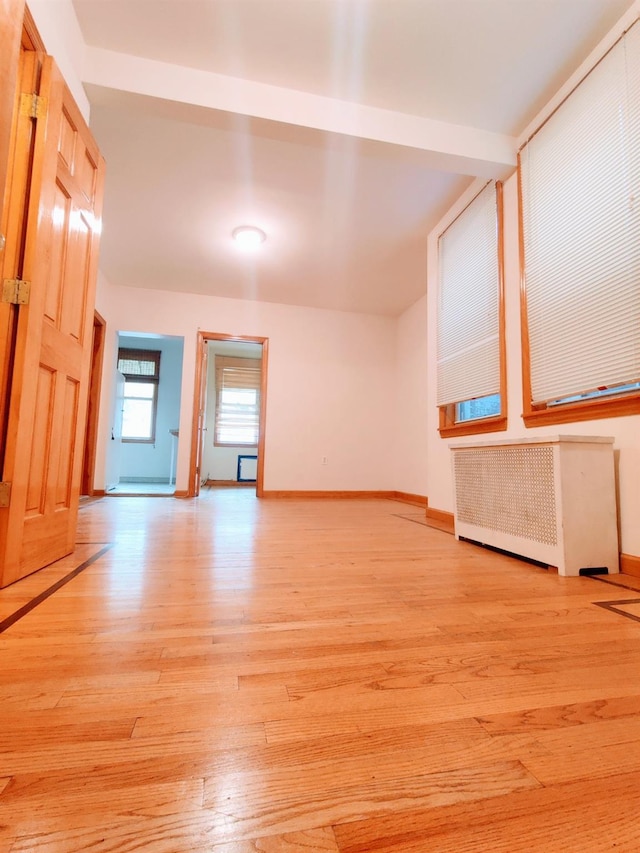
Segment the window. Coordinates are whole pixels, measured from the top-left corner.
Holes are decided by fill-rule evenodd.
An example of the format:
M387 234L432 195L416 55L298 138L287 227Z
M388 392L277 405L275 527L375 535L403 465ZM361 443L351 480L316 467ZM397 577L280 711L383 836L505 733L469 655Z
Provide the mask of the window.
M613 47L521 149L519 163L524 259L524 312L526 321L523 325L524 415L525 424L558 423L628 414L640 411L640 179L640 26L637 22Z
M160 351L120 348L118 356L118 369L125 377L123 406L122 439L129 442L155 443L156 413L160 363Z
M437 328L438 332L437 401L440 412L440 435L445 436L464 435L506 429L506 417L504 399L504 328L502 286L501 185L491 181L441 235L438 242L439 279Z
M259 433L261 371L261 360L257 359L222 356L216 355L215 360L216 392L216 403L214 441L214 445L253 446L258 445Z
M456 404L455 418L457 423L466 422L496 416L500 414L501 406L500 394L494 394L483 397L466 401Z

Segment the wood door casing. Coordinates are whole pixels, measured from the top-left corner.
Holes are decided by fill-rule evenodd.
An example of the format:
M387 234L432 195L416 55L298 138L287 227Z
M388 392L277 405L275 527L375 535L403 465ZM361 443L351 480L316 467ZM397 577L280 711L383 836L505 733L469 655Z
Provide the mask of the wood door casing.
M257 473L256 482L256 497L264 497L264 469L266 414L269 339L265 337L241 336L198 331L196 367L194 383L194 407L192 425L189 477L189 488L186 497L196 497L200 493L200 472L203 448L203 426L204 410L206 409L208 341L223 341L256 343L262 345L262 364L260 398L260 406Z
M24 7L24 0L0 0L0 158L0 212L3 207L3 197L8 170L11 135L12 119L14 108L14 98L17 81L17 73Z
M202 479L202 464L206 426L205 425L208 361L209 354L208 349L208 345L206 340L199 340L199 365L201 378L199 388L199 403L197 421L198 419L198 435L196 445L196 458L195 473L192 486L195 496L199 496Z
M105 163L57 67L50 57L41 57L40 94L46 108L46 117L37 119L25 240L22 278L32 281L30 304L19 309L9 410L3 480L11 483L10 506L0 510L0 567L2 587L74 550L92 344L92 331Z
M3 280L21 278L24 253L24 225L26 221L35 132L34 120L20 114L19 101L21 92L35 92L39 84L40 62L36 53L23 48L19 52L18 69L18 84L14 85L12 95L13 115L10 121L11 135L6 169L7 175L0 228L6 239L5 249L0 254L0 275ZM0 476L3 468L6 443L9 393L14 372L13 361L19 309L13 304L0 302ZM3 90L10 82L3 80L0 84Z
M92 350L87 407L84 448L80 495L94 495L93 483L96 459L98 436L98 422L102 369L104 352L106 325L104 318L96 311L94 311L92 342Z

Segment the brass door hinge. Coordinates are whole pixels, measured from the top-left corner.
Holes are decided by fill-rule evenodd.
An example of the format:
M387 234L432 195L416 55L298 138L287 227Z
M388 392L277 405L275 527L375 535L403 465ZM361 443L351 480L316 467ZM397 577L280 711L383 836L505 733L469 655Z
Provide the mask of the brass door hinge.
M43 117L46 112L46 98L33 93L23 93L20 98L20 115L25 117L38 119Z
M25 305L29 304L30 298L30 294L31 282L18 279L4 279L2 286L1 302L6 303L20 305Z
M9 507L10 502L11 484L10 482L0 482L0 508L5 508Z

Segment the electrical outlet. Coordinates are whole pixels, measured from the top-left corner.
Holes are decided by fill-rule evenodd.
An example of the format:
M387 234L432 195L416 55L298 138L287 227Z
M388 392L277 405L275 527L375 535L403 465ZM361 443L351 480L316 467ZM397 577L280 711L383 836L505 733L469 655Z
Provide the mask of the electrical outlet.
M326 465L328 461L328 458L325 456L323 456L322 459L322 465Z

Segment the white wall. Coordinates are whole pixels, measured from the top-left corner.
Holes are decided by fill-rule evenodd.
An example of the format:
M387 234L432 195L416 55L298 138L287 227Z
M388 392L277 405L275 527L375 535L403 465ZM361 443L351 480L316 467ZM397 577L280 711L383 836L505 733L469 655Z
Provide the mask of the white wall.
M427 455L428 420L427 371L427 340L426 336L427 316L427 302L426 295L400 316L397 321L396 339L395 420L394 426L395 470L395 490L423 496L427 495L428 470Z
M158 389L155 442L152 444L123 442L120 455L120 479L139 478L148 481L169 481L173 438L168 430L179 428L182 368L184 342L182 338L170 337L151 338L147 337L138 337L128 334L124 336L120 335L119 346L137 349L151 349L160 351L160 379Z
M389 490L395 488L392 443L394 424L392 389L395 379L395 319L240 300L111 286L103 277L99 285L96 308L107 320L108 330L135 328L138 332L183 336L185 341L179 430L182 437L191 435L197 330L234 335L263 336L269 338L268 389L266 408L264 489L271 490ZM105 356L100 431L95 487L104 489L104 458L109 438L113 360ZM178 457L177 490L187 489L190 442L180 439Z
M41 38L49 55L53 56L85 120L89 122L90 105L81 81L85 59L86 47L73 5L71 0L58 0L54 3L49 0L29 0L28 5Z
M640 416L605 419L525 429L522 418L522 392L520 314L520 280L518 228L517 180L514 175L504 184L505 290L507 361L507 389L508 431L494 434L495 438L561 434L614 436L619 500L620 550L625 554L640 555L640 526L637 521L640 516ZM441 439L438 432L438 411L436 403L435 372L436 357L435 340L437 274L437 237L474 195L473 187L453 207L429 236L428 267L428 326L427 366L423 378L428 379L428 488L429 506L440 510L453 511L453 493L449 441ZM491 439L491 435L482 435L477 440Z

